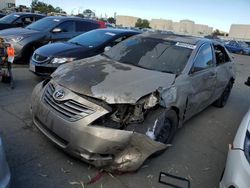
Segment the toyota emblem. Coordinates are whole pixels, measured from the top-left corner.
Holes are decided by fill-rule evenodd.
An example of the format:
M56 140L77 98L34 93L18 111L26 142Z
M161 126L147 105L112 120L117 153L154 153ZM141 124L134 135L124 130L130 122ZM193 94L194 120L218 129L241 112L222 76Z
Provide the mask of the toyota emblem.
M54 98L56 99L60 99L64 98L65 94L65 93L62 89L57 91L54 93Z

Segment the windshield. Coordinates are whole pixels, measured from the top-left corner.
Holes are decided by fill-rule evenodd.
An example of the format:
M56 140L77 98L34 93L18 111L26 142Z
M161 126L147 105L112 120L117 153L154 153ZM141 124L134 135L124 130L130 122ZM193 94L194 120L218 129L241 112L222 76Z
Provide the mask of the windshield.
M180 74L184 68L191 54L192 49L186 47L182 47L178 42L164 40L160 39L141 37L134 37L120 43L103 54L106 56L122 63L128 64L147 69L177 74Z
M60 19L51 18L47 17L48 18L44 18L37 21L31 24L26 27L28 29L40 31L49 31L53 29L55 27L60 23Z
M116 36L116 34L112 32L109 32L105 30L93 30L76 37L70 40L69 41L69 42L74 43L91 48L99 46L108 41L114 37Z
M3 17L0 19L0 23L5 23L10 24L14 22L14 21L20 17L20 15L14 14L11 14L7 15Z

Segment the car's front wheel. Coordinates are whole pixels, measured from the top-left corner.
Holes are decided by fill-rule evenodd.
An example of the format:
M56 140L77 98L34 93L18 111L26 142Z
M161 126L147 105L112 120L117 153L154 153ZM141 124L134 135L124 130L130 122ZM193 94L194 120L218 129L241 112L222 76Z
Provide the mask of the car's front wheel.
M221 108L223 108L226 104L231 92L231 90L233 86L233 81L230 81L227 85L219 99L214 102L214 106Z
M170 143L173 138L178 126L178 119L177 115L175 111L171 109L167 110L163 108L159 107L158 109L151 112L147 115L147 119L146 120L152 128L151 129L151 134L153 134L153 139L156 141L166 144Z

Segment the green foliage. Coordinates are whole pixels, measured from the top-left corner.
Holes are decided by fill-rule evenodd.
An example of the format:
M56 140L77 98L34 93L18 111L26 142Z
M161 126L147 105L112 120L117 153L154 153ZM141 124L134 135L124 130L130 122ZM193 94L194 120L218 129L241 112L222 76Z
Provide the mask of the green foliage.
M220 29L217 29L213 31L212 35L215 36L224 36L224 33L222 33L218 30Z
M110 17L106 20L110 23L111 23L115 24L116 22L115 18L111 17Z
M135 27L144 28L151 28L150 25L149 21L148 20L139 18L136 23L135 26Z
M33 11L39 11L41 13L48 13L53 12L60 13L64 11L59 7L54 8L52 5L48 4L45 3L38 0L32 0L31 7Z

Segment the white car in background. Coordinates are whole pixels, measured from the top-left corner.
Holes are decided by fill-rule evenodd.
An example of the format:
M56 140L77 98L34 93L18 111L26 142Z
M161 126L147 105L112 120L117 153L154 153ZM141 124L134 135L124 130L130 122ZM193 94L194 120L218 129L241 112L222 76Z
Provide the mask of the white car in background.
M10 178L10 173L8 165L6 160L5 153L3 148L3 144L0 136L0 188L9 188Z
M236 136L232 145L230 145L225 170L222 179L220 183L220 188L250 188L250 109L243 119L239 128L236 134Z

